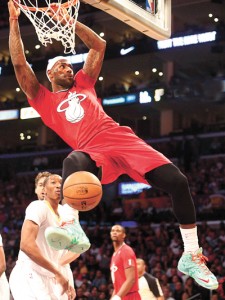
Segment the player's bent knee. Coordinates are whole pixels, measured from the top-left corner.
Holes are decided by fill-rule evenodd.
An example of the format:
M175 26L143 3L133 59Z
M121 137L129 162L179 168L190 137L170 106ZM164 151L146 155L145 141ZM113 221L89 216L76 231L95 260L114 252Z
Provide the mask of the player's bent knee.
M96 162L93 160L91 158L88 154L80 151L74 151L71 153L64 159L63 164L63 177L65 178L71 174L78 171L86 171L91 173L95 175L100 179L101 178L99 174L100 169L96 166Z
M170 184L173 190L186 190L188 187L188 181L186 176L178 169L176 169L176 171L171 174L170 181L171 181Z
M75 152L75 151L71 153L63 160L63 168L70 169L72 168L75 171L80 171L82 170L82 166L85 158L84 154L81 152Z

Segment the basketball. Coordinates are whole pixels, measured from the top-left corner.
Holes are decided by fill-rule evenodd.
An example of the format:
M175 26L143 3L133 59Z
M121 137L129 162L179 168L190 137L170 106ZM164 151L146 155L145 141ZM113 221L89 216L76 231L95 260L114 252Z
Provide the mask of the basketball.
M102 195L102 187L101 183L97 177L93 174L89 172L83 171L79 171L74 173L67 177L63 185L63 193L64 201L69 205L75 209L79 211L88 211L96 207L99 203L101 199Z

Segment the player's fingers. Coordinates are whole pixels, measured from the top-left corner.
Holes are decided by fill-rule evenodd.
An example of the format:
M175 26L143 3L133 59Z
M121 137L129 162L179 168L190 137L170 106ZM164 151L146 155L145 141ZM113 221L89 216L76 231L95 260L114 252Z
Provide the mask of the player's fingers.
M60 5L57 3L52 3L51 2L50 7L55 8L56 8Z
M73 300L77 297L76 296L75 290L72 290L71 293L71 300Z
M8 3L8 7L13 7L11 8L15 7L15 8L19 13L20 9L17 2L12 0L9 0Z
M76 296L76 294L75 289L71 286L69 286L67 293L69 299L74 300Z
M8 7L9 9L13 9L14 4L12 0L9 0L8 3Z
M76 298L76 294L75 289L72 288L71 291L72 300L74 300Z
M63 287L62 294L61 292L62 296L64 293L68 294L69 288L69 280L66 280L66 282L64 282L62 286Z

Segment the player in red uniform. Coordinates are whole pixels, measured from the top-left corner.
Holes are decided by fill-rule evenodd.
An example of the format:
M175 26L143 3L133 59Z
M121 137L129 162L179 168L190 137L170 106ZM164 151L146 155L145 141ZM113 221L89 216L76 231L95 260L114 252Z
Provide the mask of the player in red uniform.
M138 273L137 269L136 256L132 248L124 242L126 236L125 232L125 228L120 225L114 225L111 229L110 235L113 243L114 251L111 260L110 268L111 272L111 276L114 288L113 294L111 300L141 300L140 296L138 292L139 289L138 284Z
M74 75L72 66L66 57L57 57L50 62L47 67L47 75L52 85L53 93L40 84L32 69L26 59L19 29L18 19L20 12L11 0L8 5L10 16L10 28L9 47L12 61L18 82L26 95L30 104L39 112L44 123L52 129L67 143L75 150L64 160L62 173L63 181L71 174L80 170L92 172L100 177L103 184L113 182L120 174L127 174L136 181L148 183L155 187L163 190L170 194L174 213L180 225L180 229L184 245L184 253L181 258L178 265L179 270L191 276L201 285L210 289L218 288L217 278L206 268L205 258L202 254L202 250L199 246L198 241L195 210L187 179L175 165L164 156L135 135L131 128L120 126L107 115L97 100L94 86L100 72L106 47L106 42L89 28L78 21L76 25L76 33L89 49L88 55L82 69Z

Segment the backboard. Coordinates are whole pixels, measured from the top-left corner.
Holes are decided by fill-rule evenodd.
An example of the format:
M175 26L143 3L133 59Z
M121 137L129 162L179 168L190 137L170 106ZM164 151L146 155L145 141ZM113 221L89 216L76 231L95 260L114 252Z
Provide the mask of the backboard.
M111 15L148 36L152 38L157 40L161 40L169 38L171 34L171 0L107 0L82 0L82 2L86 3L103 11Z

